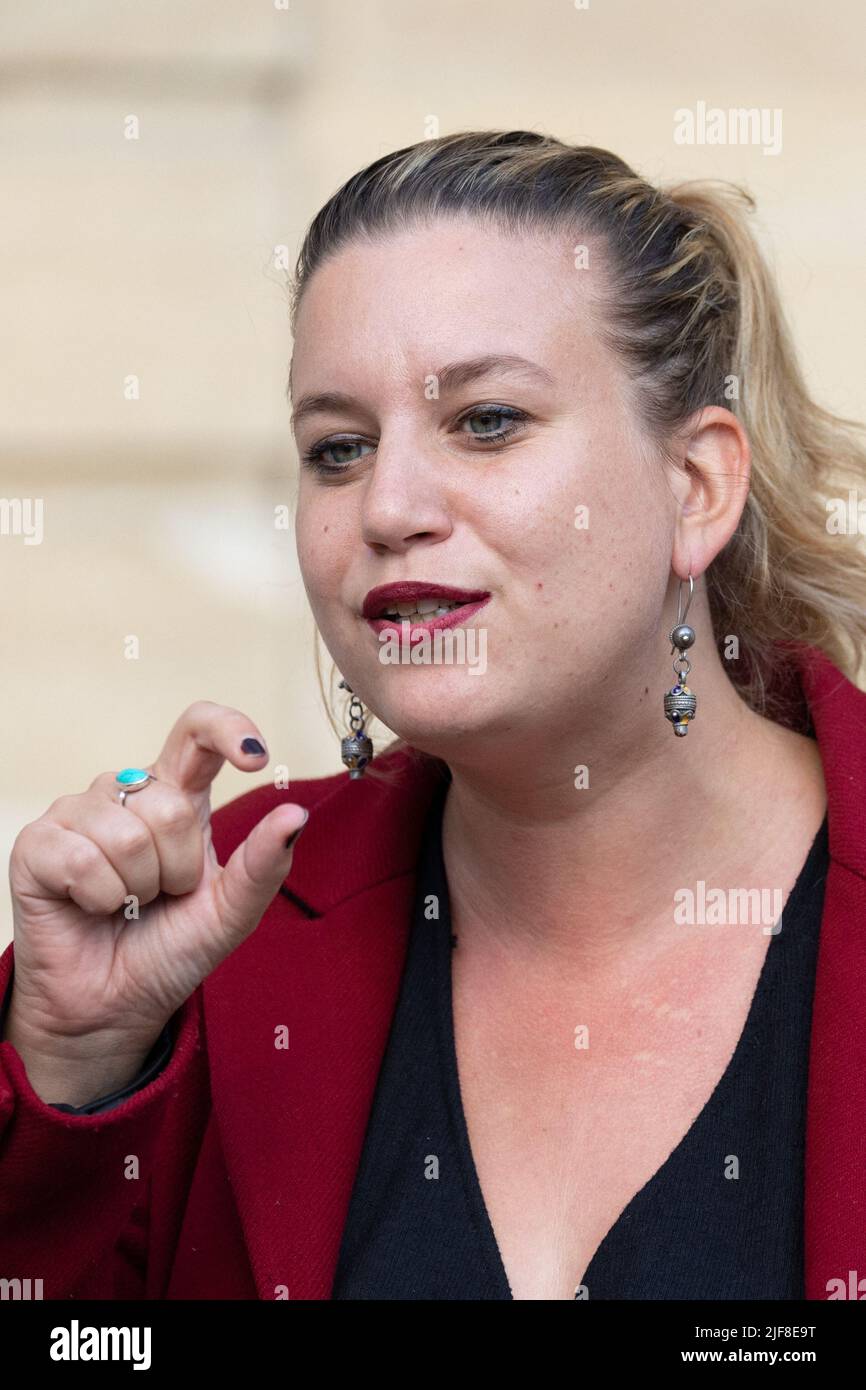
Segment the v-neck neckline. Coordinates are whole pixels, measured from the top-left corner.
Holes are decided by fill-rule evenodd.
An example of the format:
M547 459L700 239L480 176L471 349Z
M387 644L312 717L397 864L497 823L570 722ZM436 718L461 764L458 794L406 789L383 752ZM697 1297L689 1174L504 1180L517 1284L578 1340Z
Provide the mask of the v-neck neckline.
M459 1154L464 1188L471 1216L481 1237L482 1252L505 1299L514 1297L482 1189L471 1145L462 1099L454 1024L452 967L453 953L450 901L442 845L442 819L449 783L438 793L432 844L437 874L443 888L443 900L439 905L437 988L439 997L437 1038L449 1117ZM653 1189L660 1185L687 1147L694 1143L699 1130L713 1124L723 1110L753 1050L761 1041L761 1013L767 992L773 988L781 968L784 941L792 934L783 930L772 935L749 1005L747 1016L730 1059L701 1110L664 1161L628 1201L600 1241L575 1288L574 1299L592 1286L593 1277L611 1244ZM804 886L804 875L827 825L826 813L783 907L783 916Z

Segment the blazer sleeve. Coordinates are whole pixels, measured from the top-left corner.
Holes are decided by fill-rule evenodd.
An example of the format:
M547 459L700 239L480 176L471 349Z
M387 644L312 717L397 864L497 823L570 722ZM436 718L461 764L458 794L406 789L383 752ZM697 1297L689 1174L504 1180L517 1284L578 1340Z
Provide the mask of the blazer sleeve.
M31 1089L21 1057L10 1042L0 1045L0 1278L42 1280L43 1299L163 1298L168 1284L189 1191L210 1109L210 1089L204 1034L202 989L200 985L169 1022L171 1052L148 1081L115 1103L103 1110L87 1113L46 1103ZM11 944L0 958L0 999L6 999L14 968L14 948Z

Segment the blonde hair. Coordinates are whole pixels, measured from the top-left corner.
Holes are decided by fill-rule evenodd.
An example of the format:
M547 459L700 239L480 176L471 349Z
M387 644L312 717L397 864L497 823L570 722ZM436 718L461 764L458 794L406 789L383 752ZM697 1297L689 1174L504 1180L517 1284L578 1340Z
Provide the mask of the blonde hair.
M661 454L691 414L707 405L721 405L736 414L749 437L752 453L750 489L737 530L706 571L706 586L715 639L720 646L731 633L739 637L740 659L724 664L741 696L757 713L786 722L783 687L791 665L781 641L817 646L855 683L866 646L866 555L857 537L829 534L826 490L866 481L863 424L836 415L816 404L808 392L771 274L743 214L756 206L744 188L718 180L680 182L657 188L641 178L617 155L596 147L568 145L552 137L528 131L469 131L424 141L379 158L350 178L317 213L304 237L291 286L291 325L294 330L302 294L316 268L352 239L378 237L441 217L468 214L517 233L547 231L599 237L609 260L610 291L602 302L605 336L627 368L649 444Z

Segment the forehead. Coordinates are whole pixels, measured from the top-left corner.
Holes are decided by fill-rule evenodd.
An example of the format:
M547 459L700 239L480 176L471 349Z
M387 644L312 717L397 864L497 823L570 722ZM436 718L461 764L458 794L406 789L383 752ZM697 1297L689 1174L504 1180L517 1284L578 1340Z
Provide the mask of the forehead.
M597 337L600 260L591 247L588 269L574 252L579 240L574 233L512 233L489 223L461 217L441 219L377 237L353 240L323 262L309 279L298 310L292 365L292 397L333 386L336 372L344 383L368 375L416 384L437 362L496 353L518 353L541 363L559 377L577 363Z

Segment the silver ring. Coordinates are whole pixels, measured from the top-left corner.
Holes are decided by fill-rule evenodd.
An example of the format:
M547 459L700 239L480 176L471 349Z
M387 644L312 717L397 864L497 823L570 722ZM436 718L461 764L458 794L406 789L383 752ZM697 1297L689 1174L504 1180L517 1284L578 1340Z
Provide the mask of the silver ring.
M140 790L152 781L158 780L155 775L144 769L129 767L116 774L115 781L120 788L118 795L118 799L121 806L125 805L126 799L129 794Z

